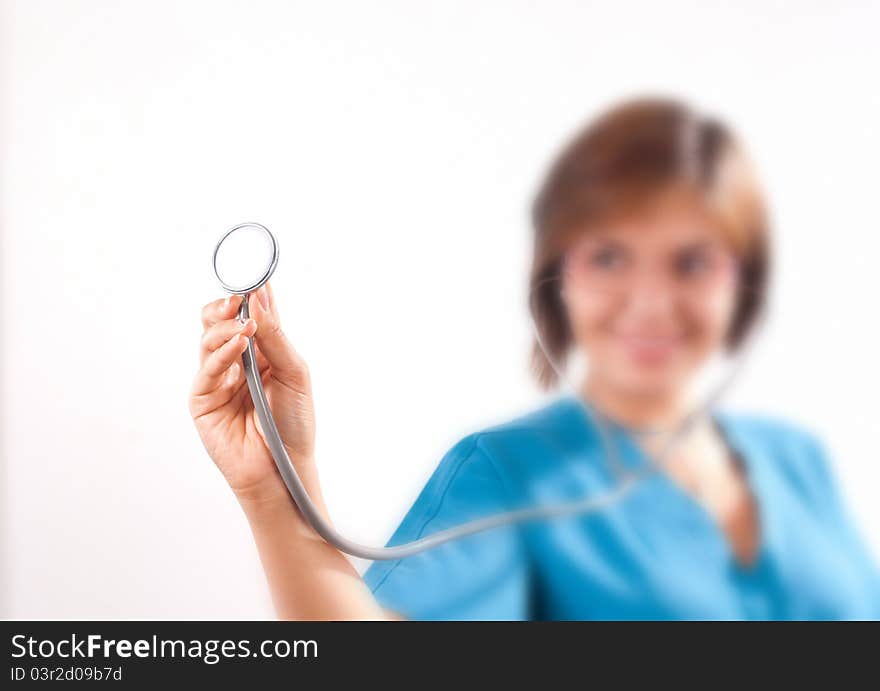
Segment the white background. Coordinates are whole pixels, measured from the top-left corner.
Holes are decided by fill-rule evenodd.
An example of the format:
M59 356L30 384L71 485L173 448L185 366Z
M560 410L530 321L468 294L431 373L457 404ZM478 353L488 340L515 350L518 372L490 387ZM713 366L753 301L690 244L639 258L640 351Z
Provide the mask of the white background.
M381 2L3 2L2 4L2 127L2 462L5 467L1 614L6 617L252 618L271 615L260 566L243 515L201 446L188 415L186 397L197 363L200 307L219 295L208 263L214 241L225 228L247 219L266 223L280 237L281 257L274 285L287 331L311 364L316 390L320 469L331 513L340 528L368 542L383 543L447 447L462 435L542 403L527 375L526 273L530 248L527 207L546 162L578 124L614 99L644 91L677 94L728 118L747 140L770 192L778 231L779 271L772 321L760 352L731 404L784 416L812 427L829 442L851 507L876 550L880 551L877 402L880 352L877 190L880 45L879 4L866 2Z

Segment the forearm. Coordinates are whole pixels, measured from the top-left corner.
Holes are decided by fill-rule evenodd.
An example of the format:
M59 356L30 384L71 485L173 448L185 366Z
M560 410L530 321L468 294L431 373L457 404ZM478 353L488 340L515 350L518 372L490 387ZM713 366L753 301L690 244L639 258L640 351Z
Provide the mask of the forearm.
M281 619L335 620L368 619L372 620L389 618L379 605L357 572L342 553L319 537L306 522L286 493L260 496L238 497L250 524L270 589L277 614ZM324 502L315 493L311 494L321 508Z

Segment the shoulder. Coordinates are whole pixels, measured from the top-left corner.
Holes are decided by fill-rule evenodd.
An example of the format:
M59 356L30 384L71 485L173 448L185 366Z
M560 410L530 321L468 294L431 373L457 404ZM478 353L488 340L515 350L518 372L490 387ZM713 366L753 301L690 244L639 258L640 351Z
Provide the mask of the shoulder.
M557 490L571 481L573 474L585 482L605 482L608 469L602 454L602 444L599 432L589 419L581 403L573 397L561 396L523 413L471 433L457 443L440 465L457 465L459 469L457 482L464 483L475 473L482 477L490 469L504 495L514 506L530 499L536 491Z
M561 396L550 401L539 407L500 423L485 428L470 435L486 454L491 455L525 447L532 452L538 450L549 451L551 447L557 451L569 448L581 446L593 436L598 435L586 418L581 404L573 397Z
M770 415L737 412L720 414L719 420L733 438L734 443L745 452L758 457L760 461L771 466L793 487L814 498L824 495L834 484L832 465L824 442L818 435L806 426L798 422Z
M418 527L410 540L422 535L430 523L433 528L440 523L461 521L508 508L519 499L518 483L512 480L519 475L510 468L517 458L535 459L547 456L556 430L564 426L568 405L563 399L557 399L550 403L502 422L486 426L469 433L455 441L442 456L409 512L407 524Z
M582 406L573 397L561 396L521 414L514 416L503 422L482 428L466 437L482 453L501 466L519 459L536 458L543 463L549 458L562 456L591 442L591 437L597 434L585 417Z
M545 468L555 460L565 456L564 449L583 442L582 418L574 401L561 396L541 406L501 422L478 429L457 440L442 457L423 493L422 499L427 503L436 503L451 491L470 494L480 493L485 498L488 489L495 485L502 491L509 495L517 481L532 474L536 467Z
M766 414L743 412L723 412L719 416L722 422L733 429L738 435L745 435L779 451L798 452L815 452L823 446L822 442L816 434L808 427L798 422L784 418Z

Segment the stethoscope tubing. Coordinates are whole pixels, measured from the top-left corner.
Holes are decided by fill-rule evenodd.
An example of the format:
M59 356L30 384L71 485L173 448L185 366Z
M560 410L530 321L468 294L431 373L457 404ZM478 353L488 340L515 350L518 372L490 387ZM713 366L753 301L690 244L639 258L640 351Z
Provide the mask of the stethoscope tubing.
M659 471L662 461L651 463L636 470L625 470L618 462L611 466L619 480L613 489L582 499L515 509L472 520L399 545L380 547L364 545L348 538L336 529L313 502L285 448L266 396L257 364L254 338L249 336L247 347L242 354L243 369L256 414L275 465L292 499L304 518L321 538L341 551L352 556L373 561L402 559L434 548L449 542L502 526L597 512L606 509L622 499L646 477ZM248 295L265 283L277 266L278 244L273 235L264 225L250 223L237 226L226 233L215 248L213 260L215 273L226 291L244 296L237 317L245 321L249 316ZM217 273L217 248L231 232L245 226L254 226L264 231L272 241L273 253L271 264L258 282L245 289L227 285ZM673 448L715 404L736 378L746 358L742 355L731 372L702 404L678 425L657 458L664 459ZM607 459L611 462L617 460L616 447L603 416L597 411L591 411L578 395L586 414L594 419ZM577 393L565 376L550 359L551 364L564 385ZM536 327L535 336L544 353L548 352Z
M612 490L580 500L516 509L469 521L460 525L438 531L422 538L395 546L380 547L364 545L348 538L333 527L313 502L285 448L266 397L256 360L253 337L249 337L247 347L242 356L244 372L257 417L277 469L299 511L320 537L341 551L352 556L373 561L402 559L468 536L505 525L596 512L613 505L631 491L645 475L653 471L653 467L625 475ZM248 300L246 295L239 310L239 319L244 320L249 317Z

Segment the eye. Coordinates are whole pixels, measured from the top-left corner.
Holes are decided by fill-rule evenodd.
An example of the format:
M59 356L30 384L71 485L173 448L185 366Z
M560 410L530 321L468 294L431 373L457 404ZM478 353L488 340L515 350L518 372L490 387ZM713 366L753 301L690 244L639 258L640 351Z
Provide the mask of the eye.
M711 271L712 267L712 262L708 253L702 249L695 249L682 252L675 260L675 272L679 277L686 278L702 276Z
M618 247L612 246L602 246L592 251L589 257L589 263L592 268L607 270L611 269L618 268L625 263L625 257L623 252Z

